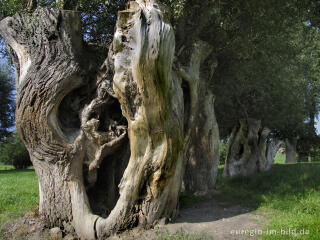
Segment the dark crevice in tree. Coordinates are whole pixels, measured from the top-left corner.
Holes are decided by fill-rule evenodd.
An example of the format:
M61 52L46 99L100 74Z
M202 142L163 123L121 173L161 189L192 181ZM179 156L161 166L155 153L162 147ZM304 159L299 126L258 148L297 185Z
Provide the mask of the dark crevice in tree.
M184 126L185 132L189 127L189 119L191 108L191 102L190 87L188 82L184 80L182 80L182 82L181 86L183 91L184 107Z
M240 144L240 147L238 155L238 159L242 159L241 158L244 152L244 145L242 144Z
M122 125L127 126L127 121L122 114L121 110L121 106L119 102L115 99L111 97L110 98L110 103L101 109L101 113L99 113L100 119L99 117L100 123L98 129L98 131L103 131L105 132L110 131L114 131L116 135L121 135L117 131L116 126Z
M58 108L58 117L61 129L64 133L67 137L68 136L74 132L80 130L81 122L79 113L84 107L87 104L92 100L93 96L92 97L92 92L88 91L88 86L84 86L79 88L75 89L65 96Z
M123 134L123 128L119 128L119 126L127 127L128 123L121 113L121 107L119 101L106 93L104 99L97 100L95 85L93 83L76 89L72 91L64 98L59 107L58 116L60 121L60 125L62 130L66 136L74 138L79 133L81 126L81 113L90 103L94 102L96 103L89 115L87 121L98 121L97 133L103 135L108 134L110 140L119 137ZM89 167L93 160L88 157L84 158L83 171L83 181L86 188L89 200L93 213L106 218L115 205L119 197L119 191L118 186L122 177L130 156L130 150L127 136L121 147L117 146L112 147L101 156L101 165L97 167L96 171L90 172ZM90 85L92 86L94 90L90 90ZM86 151L90 152L90 149Z
M119 198L119 189L118 187L122 178L124 172L126 168L130 157L130 152L129 141L127 138L120 148L113 154L103 159L102 163L98 169L97 174L97 180L93 187L92 187L87 190L87 194L89 199L90 205L94 214L96 214L104 218L107 218L111 211L115 206ZM83 174L85 180L85 184L87 187L90 183L86 180L88 175L88 165L84 164Z
M93 121L93 122L98 121L98 126L89 134L100 134L100 138L95 139L95 144L102 145L98 151L101 151L97 159L97 152L92 159L85 158L83 166L83 175L85 187L86 187L90 205L93 213L105 218L107 218L111 211L115 206L120 195L118 187L122 178L130 157L130 150L129 141L126 135L126 131L128 124L121 111L121 106L118 100L107 94L101 94L101 89L99 89L98 97L92 100L90 104L91 108L89 113L88 122ZM116 139L120 139L121 146L119 143L112 144ZM95 168L91 169L92 163L94 163ZM103 98L99 98L99 96L104 96ZM124 135L125 139L121 139ZM86 151L90 152L90 148ZM100 162L97 164L94 162Z

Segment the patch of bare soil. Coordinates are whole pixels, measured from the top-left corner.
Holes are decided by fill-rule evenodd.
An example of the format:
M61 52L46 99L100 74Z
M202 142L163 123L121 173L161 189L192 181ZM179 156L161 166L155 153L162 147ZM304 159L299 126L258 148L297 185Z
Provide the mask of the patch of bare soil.
M54 228L50 229L40 220L39 216L38 209L27 212L24 217L16 219L12 221L7 222L7 223L0 227L1 234L0 239L3 240L78 240L74 233L67 232L66 230L58 228Z
M199 203L192 206L180 210L180 215L175 222L164 225L158 225L154 229L146 231L136 230L124 233L121 235L110 238L112 240L116 240L120 239L127 240L143 239L154 240L158 240L161 236L168 235L183 234L191 236L195 236L195 239L233 240L246 239L257 239L262 233L267 223L266 212L257 211L237 205L229 206L225 204L218 203L212 199L208 201Z
M148 230L136 229L122 233L121 235L113 236L108 240L134 240L138 239L157 240L163 236L179 234L192 236L196 239L201 239L210 240L208 239L220 240L257 239L267 223L266 216L267 213L250 209L237 205L232 206L219 203L213 200L208 200L180 210L180 215L174 223L164 224L159 224L153 229ZM47 229L34 212L29 212L22 218L18 219L8 223L1 229L5 232L2 239L7 240L43 240L78 240L74 233L67 233L62 229Z

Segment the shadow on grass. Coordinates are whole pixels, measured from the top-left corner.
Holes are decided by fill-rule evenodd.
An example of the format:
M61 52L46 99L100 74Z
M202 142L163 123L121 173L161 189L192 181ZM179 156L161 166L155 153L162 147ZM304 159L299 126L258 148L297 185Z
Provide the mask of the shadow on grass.
M237 205L227 206L216 201L211 199L195 204L195 205L183 208L180 209L179 217L176 219L175 223L204 223L218 221L218 220L230 218L236 216L247 213L254 210L254 209L242 206L238 204Z
M307 197L312 193L320 191L320 163L299 163L295 164L275 164L271 171L258 173L243 177L237 177L226 179L222 177L223 168L219 169L219 173L216 188L217 194L211 199L200 197L194 197L182 196L180 199L181 210L180 211L180 218L177 219L177 222L190 222L197 223L213 221L232 217L255 210L264 206L268 206L272 209L282 209L291 207L298 201Z
M25 173L30 172L34 172L34 169L29 169L30 168L26 169L9 169L5 170L7 169L3 170L5 169L0 170L0 174L11 174L16 173L27 172Z
M221 178L223 169L220 169L216 187L219 192L217 199L234 203L243 204L255 208L259 207L261 204L274 199L285 200L288 198L295 198L301 196L308 195L311 191L320 191L320 163L299 163L295 164L275 164L271 170L267 172L257 173L244 177L236 177L228 179Z

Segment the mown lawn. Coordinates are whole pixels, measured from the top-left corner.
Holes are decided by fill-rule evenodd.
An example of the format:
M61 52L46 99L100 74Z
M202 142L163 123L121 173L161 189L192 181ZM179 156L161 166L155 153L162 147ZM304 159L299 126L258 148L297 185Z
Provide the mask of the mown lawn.
M35 173L33 169L19 170L14 170L12 166L4 165L0 163L0 227L7 221L24 215L25 212L29 210L34 208L38 203L38 187L37 178Z
M227 202L245 205L260 210L266 210L271 213L267 215L270 223L265 230L262 239L320 239L320 163L298 163L296 164L275 164L273 168L270 172L255 174L245 177L238 177L231 179L224 179L221 177L222 169L220 169L220 175L216 186L219 192L219 199Z

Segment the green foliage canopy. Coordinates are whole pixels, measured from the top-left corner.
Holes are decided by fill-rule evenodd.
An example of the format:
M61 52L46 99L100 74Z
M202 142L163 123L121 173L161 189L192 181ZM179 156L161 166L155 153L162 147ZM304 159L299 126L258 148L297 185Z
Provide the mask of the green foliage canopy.
M31 165L31 163L29 155L23 143L17 135L17 134L12 135L14 136L8 137L7 137L5 141L0 144L0 162L4 163L5 164L12 165L17 169L24 169Z
M13 78L10 76L12 75L10 71L8 66L6 64L2 63L1 65L0 63L0 142L10 135L10 131L9 129L14 126L14 110L15 108L13 92L14 88Z

